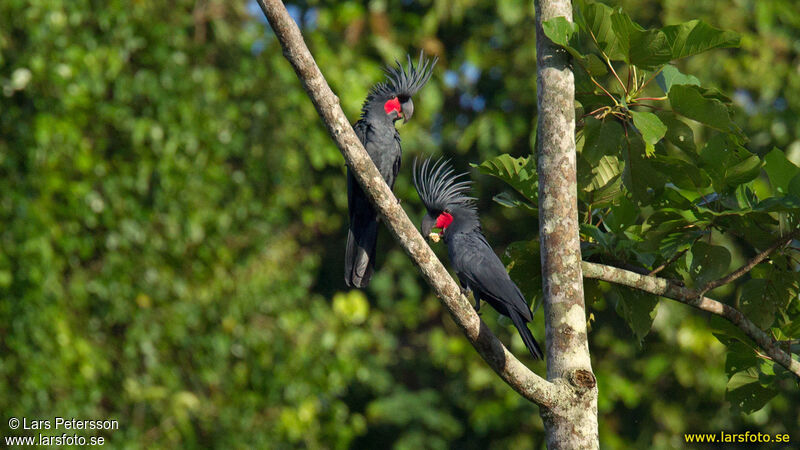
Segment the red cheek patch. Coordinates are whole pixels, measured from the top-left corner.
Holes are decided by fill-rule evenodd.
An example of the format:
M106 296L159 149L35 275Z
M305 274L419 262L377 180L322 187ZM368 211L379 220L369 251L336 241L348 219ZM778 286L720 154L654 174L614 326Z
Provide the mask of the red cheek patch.
M399 99L396 97L384 103L384 108L387 115L391 113L392 111L396 111L400 112L401 111L401 107Z
M452 222L453 221L453 217L448 213L444 212L438 216L436 222L435 227L443 230L449 226Z

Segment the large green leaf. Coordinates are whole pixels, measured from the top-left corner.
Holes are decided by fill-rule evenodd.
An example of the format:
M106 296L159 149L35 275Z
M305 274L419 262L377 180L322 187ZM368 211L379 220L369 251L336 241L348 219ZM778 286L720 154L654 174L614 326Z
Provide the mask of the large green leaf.
M690 272L690 277L694 280L695 286L700 287L713 280L719 279L727 273L731 260L731 255L727 248L720 246L712 245L698 240L693 246L691 251L692 257Z
M645 144L640 135L631 135L627 141L624 149L625 161L625 166L623 174L623 182L628 191L632 193L634 197L639 203L648 204L654 200L656 195L659 190L663 189L666 180L663 175L653 167L651 163L645 155Z
M579 44L578 40L579 36L579 26L562 16L558 16L542 23L543 29L548 38L556 44L568 50L573 57L580 59L584 58L582 52L578 50Z
M493 176L506 182L524 197L534 205L537 205L538 192L537 191L538 187L535 161L531 158L527 157L514 158L507 154L503 154L488 160L479 165L471 164L472 166L477 168L481 173Z
M656 155L653 159L651 164L663 174L664 174L669 181L679 188L696 191L706 188L711 185L711 180L708 174L702 169L696 165L677 158L664 156L660 155Z
M792 178L800 174L800 168L787 159L781 150L775 148L764 157L764 169L768 176L771 184L774 190L779 193L787 193L789 190L789 184Z
M646 30L631 20L627 14L620 12L616 12L611 15L612 28L617 38L618 46L625 62L647 70L654 69L668 62L671 58L671 52L666 35L659 30Z
M667 127L662 123L656 115L650 112L635 111L631 111L634 124L641 134L646 146L646 154L651 155L655 152L654 145L663 138L667 131Z
M601 159L599 163L592 169L592 177L587 185L579 191L582 199L593 207L598 208L607 207L614 203L616 199L624 195L622 188L622 182L623 164L615 157L608 156Z
M800 173L792 177L788 185L788 192L792 195L796 197L800 198Z
M720 134L710 139L700 153L700 159L701 167L706 170L711 177L714 188L717 192L724 193L732 190L738 186L754 179L760 174L762 162L759 158L740 145L730 135Z
M660 73L656 77L656 81L666 95L667 95L673 85L695 85L700 86L700 81L694 75L686 75L682 73L673 65L667 65L662 68Z
M592 191L596 191L606 186L614 181L619 177L623 170L618 158L614 156L605 156L598 161L597 165L593 168L591 182L586 187L587 190Z
M759 380L758 373L753 369L750 370L739 372L733 375L730 379L727 386L725 398L730 402L734 410L740 411L746 415L763 408L779 391L762 386Z
M622 196L617 204L610 207L610 211L604 218L604 225L612 232L620 232L628 228L629 226L634 224L640 213L641 209L626 197Z
M592 117L587 117L583 131L584 139L584 144L580 154L592 165L596 164L605 156L619 155L624 137L624 131L619 121L612 119L598 120Z
M731 376L738 372L758 366L761 361L750 346L738 340L730 339L726 344L727 348L725 368L727 373Z
M612 8L601 3L592 3L586 4L581 1L580 11L576 16L576 20L580 26L588 32L599 48L612 60L625 60L625 54L622 50L617 36L614 31L612 24L611 17L614 12Z
M688 118L695 120L715 129L737 135L742 134L739 128L731 119L728 108L713 92L704 90L698 86L688 85L672 85L669 91L668 97L674 111Z
M697 54L712 49L738 46L740 39L738 34L732 31L721 30L713 27L701 20L693 20L679 24L663 27L662 30L665 35L670 47L672 59L677 59Z
M740 302L743 312L749 317L761 328L765 330L774 324L776 317L783 316L792 300L796 298L800 289L800 274L793 271L787 272L775 272L775 266L779 264L776 258L767 270L765 267L760 275L758 270L767 265L758 266L751 272L755 276L767 276L763 278L754 278L748 281L741 287Z
M775 303L770 297L770 293L767 280L763 279L749 279L740 288L739 304L743 313L761 329L766 329L771 326L775 319L776 307Z
M616 311L628 324L639 344L649 332L656 314L656 308L658 304L658 297L638 290L615 286L610 290L616 298Z
M685 152L691 158L696 158L696 148L693 131L686 123L680 120L672 112L664 111L656 113L658 117L667 127L666 137L667 141Z

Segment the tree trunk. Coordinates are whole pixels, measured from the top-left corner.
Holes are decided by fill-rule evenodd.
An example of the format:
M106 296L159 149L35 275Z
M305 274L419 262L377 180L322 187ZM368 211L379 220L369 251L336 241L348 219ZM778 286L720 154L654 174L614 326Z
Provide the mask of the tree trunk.
M546 429L547 448L598 448L597 392L596 381L592 372L587 337L579 236L577 196L574 101L574 77L569 65L568 53L548 40L542 29L542 22L561 15L572 21L572 8L569 0L536 0L538 127L537 139L539 190L539 216L547 348L547 379L571 392L566 401L541 409Z

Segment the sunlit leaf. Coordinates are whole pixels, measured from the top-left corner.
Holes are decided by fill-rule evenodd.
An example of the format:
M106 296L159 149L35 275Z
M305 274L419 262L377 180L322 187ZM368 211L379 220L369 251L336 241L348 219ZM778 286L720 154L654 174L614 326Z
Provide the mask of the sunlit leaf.
M713 93L703 90L697 86L687 85L674 85L670 88L668 96L672 107L674 111L686 117L700 122L718 130L731 133L738 135L742 134L739 127L732 121L727 107Z
M695 85L700 86L701 84L699 80L695 76L683 74L673 65L665 65L656 77L656 81L666 95L667 95L673 85Z
M665 34L670 46L672 59L677 59L693 55L717 48L736 47L739 45L740 38L738 34L732 31L721 30L713 27L701 20L693 20L679 24L667 26L663 27L661 31Z
M782 151L774 147L764 158L764 169L768 176L771 184L774 190L779 193L787 193L789 190L789 184L792 178L800 174L800 168L788 160Z
M479 165L471 164L472 166L477 168L481 173L493 176L502 180L509 184L534 205L536 205L538 196L537 187L537 178L535 162L532 158L514 158L507 154L506 153L486 161Z
M667 132L667 128L659 119L656 115L650 112L635 111L631 111L634 124L641 134L646 146L646 151L647 155L651 155L655 152L654 145L661 140Z

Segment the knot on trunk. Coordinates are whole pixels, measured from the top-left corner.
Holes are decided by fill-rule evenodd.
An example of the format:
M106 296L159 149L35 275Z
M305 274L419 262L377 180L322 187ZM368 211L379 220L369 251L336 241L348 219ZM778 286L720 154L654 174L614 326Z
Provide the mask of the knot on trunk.
M571 371L568 377L569 382L576 388L579 393L583 393L594 388L596 385L596 379L592 372L584 369L576 369L578 370Z

